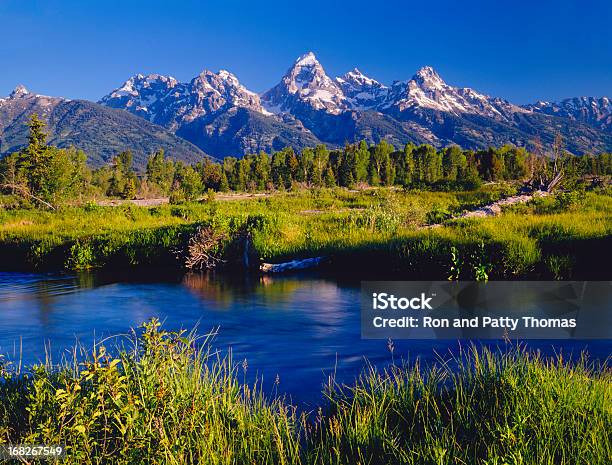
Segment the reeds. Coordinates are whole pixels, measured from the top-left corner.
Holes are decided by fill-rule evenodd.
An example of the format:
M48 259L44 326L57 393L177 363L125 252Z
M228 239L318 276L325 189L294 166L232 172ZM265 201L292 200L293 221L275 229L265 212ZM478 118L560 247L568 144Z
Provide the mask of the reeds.
M327 464L573 464L608 465L612 459L612 377L607 364L594 365L584 357L570 362L562 357L544 358L509 343L497 350L472 347L427 367L398 363L381 370L369 365L355 383L346 386L330 382L320 410L301 413L284 398L263 394L259 384L247 385L243 378L248 367L212 350L209 340L198 338L194 332L165 332L154 319L124 342L108 350L100 342L90 351L58 365L35 366L18 374L3 363L0 381L0 443L37 443L66 444L67 450L66 464Z

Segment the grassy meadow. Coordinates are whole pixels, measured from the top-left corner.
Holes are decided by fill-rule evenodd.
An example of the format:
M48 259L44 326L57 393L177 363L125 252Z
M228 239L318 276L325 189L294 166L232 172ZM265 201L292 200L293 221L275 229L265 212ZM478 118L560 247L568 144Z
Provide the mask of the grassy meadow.
M328 266L340 271L368 265L369 270L436 279L474 279L484 275L492 278L545 278L556 279L605 277L605 257L609 258L612 233L612 196L609 190L562 193L508 208L498 217L456 219L451 217L513 194L517 187L508 183L488 184L475 191L455 192L416 191L387 188L352 190L341 188L278 192L265 196L241 197L236 200L215 200L212 196L198 202L150 207L132 205L102 206L92 203L79 206L65 206L55 211L21 209L0 211L0 269L52 270L145 266L181 266L180 252L198 226L209 226L224 235L223 254L230 264L239 255L237 238L240 231L250 231L256 258L271 262L314 256L329 256Z
M65 444L67 453L65 464L322 464L459 464L608 465L612 460L612 410L611 373L607 365L594 365L585 358L569 363L562 358L546 359L511 344L499 351L473 347L428 367L393 363L384 371L370 367L351 385L328 384L321 407L309 412L301 411L279 395L262 392L260 384L248 385L243 382L248 367L212 350L209 341L198 339L195 334L165 332L154 319L112 351L99 344L90 351L80 350L60 365L39 365L20 371L3 359L0 368L0 443L34 443Z

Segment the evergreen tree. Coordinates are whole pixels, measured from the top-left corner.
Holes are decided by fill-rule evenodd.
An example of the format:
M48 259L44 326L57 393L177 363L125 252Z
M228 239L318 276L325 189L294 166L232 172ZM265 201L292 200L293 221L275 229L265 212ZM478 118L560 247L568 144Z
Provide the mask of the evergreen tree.
M430 145L425 144L416 148L414 152L414 175L413 179L419 184L431 185L442 179L442 157L441 153L437 152L435 148Z
M238 188L236 175L237 171L236 168L238 161L235 157L225 157L223 160L223 171L225 175L228 185L229 189L234 191L239 190Z
M313 156L312 162L312 166L310 178L313 185L319 187L324 185L325 183L324 177L326 169L329 163L330 154L326 146L322 145L318 145L315 149Z
M355 157L355 146L351 145L347 145L342 152L338 152L338 185L346 187L353 187L355 180L354 175L356 162Z
M403 151L397 151L392 154L392 159L394 162L396 169L396 183L404 187L408 187L413 183L414 169L414 161L413 157L414 145L410 144L406 144Z
M167 195L170 190L174 176L174 163L170 160L165 160L164 150L160 149L154 153L148 158L146 168L146 177L148 186L163 195Z
M502 175L504 179L520 180L526 178L528 170L527 165L527 154L525 148L520 148L508 146L504 146L500 151L503 156L504 161L503 165L504 167L504 171Z
M503 156L495 148L491 147L489 149L476 152L476 155L479 160L479 171L481 178L490 181L494 181L503 180L504 170Z
M225 170L221 170L221 180L219 188L219 191L224 192L226 192L230 190L228 179Z
M132 166L133 157L130 150L126 150L114 157L112 161L111 173L111 177L109 186L108 195L113 196L117 196L123 198L133 198L135 194L137 182L136 173L133 171ZM132 191L132 185L134 186Z
M30 191L43 198L50 200L51 194L48 183L51 180L49 170L53 155L51 148L47 146L46 141L47 135L44 131L45 123L39 119L38 114L32 114L28 124L29 129L28 144L22 153L23 166L26 171L28 180L28 185Z
M86 183L91 179L91 174L86 165L86 155L81 151L73 148L61 149L46 144L46 136L43 130L45 124L33 114L29 124L30 130L29 143L22 151L8 155L0 161L0 186L12 193L20 195L24 200L42 203L46 206L52 206L66 199L82 195L86 190Z
M221 187L223 175L223 169L221 165L206 158L203 162L198 163L197 167L197 171L200 175L204 189L210 189L214 191L218 191L221 190Z
M443 150L442 159L442 175L445 181L456 182L467 167L467 159L460 147L454 145Z
M123 194L125 187L124 171L120 157L115 156L112 161L111 170L111 175L107 195L112 196L120 196Z
M298 170L296 174L296 180L303 183L309 183L311 179L310 176L312 174L314 157L314 151L310 148L305 148L301 153L298 161L299 165Z
M176 166L172 189L176 199L184 199L189 201L197 199L203 193L203 186L202 179L198 172L190 165L185 165L181 162L177 162L175 166Z
M20 157L20 154L16 152L5 156L4 158L0 158L0 179L3 189L7 190L12 194L16 194L18 190L27 189L27 181L25 177L25 172L22 168Z
M383 181L386 186L390 186L394 184L396 175L395 166L392 161L390 153L385 158L383 166L384 172Z
M435 183L441 179L443 175L442 172L442 155L435 148L431 146L427 146L427 149L425 153L424 163L425 177L425 181L430 185Z
M297 156L294 151L292 147L288 147L284 149L285 153L286 165L286 170L285 187L287 188L291 187L293 181L298 179L298 173L300 169L300 162Z
M355 154L355 164L354 169L353 176L356 182L360 183L364 183L368 181L368 170L370 162L370 153L366 142L362 140L358 145Z
M378 185L381 183L388 185L392 184L394 179L394 171L391 165L391 161L390 154L394 151L394 147L385 140L383 139L377 144L370 148L371 155L370 162L370 183L373 185Z
M246 191L248 186L249 181L250 167L250 163L249 158L245 157L237 161L235 165L235 173L236 191Z
M134 178L130 177L126 179L126 181L124 185L123 191L121 196L125 199L134 199L136 195L136 183Z
M287 159L287 154L285 150L280 150L282 151L275 152L272 157L271 168L271 179L273 184L275 188L279 189L283 189L285 188L290 177L288 174Z
M331 166L328 166L325 172L324 178L325 186L330 188L336 186L336 179L332 170Z
M270 178L270 162L268 154L262 151L255 157L253 165L253 181L257 190L263 190L267 189Z

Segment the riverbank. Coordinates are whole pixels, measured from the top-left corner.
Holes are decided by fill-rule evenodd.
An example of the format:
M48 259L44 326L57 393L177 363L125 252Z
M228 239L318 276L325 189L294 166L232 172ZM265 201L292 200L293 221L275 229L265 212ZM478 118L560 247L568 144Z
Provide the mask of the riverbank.
M14 210L0 212L0 252L3 269L43 270L166 266L181 268L181 250L198 227L207 226L225 236L221 247L229 263L240 255L236 238L247 229L251 233L254 259L273 263L322 255L330 258L327 265L337 271L363 269L397 274L406 279L417 276L423 279L474 279L483 272L491 279L606 279L609 275L606 270L612 243L612 197L608 191L558 194L549 198L537 198L526 204L502 206L504 213L496 217L472 217L451 219L516 194L515 185L487 185L477 191L454 192L405 191L385 188L357 191L336 188L277 193L266 197L245 198L229 201L213 200L197 203L140 207L134 205L65 207L58 211ZM441 227L427 228L436 223Z
M570 363L561 358L545 359L508 344L504 350L471 349L430 367L393 362L392 353L388 370L367 369L354 384L340 386L331 382L326 390L327 401L317 410L301 413L285 398L262 392L260 384L246 385L241 381L249 368L247 362L237 363L216 353L207 342L192 334L164 332L154 320L135 338L125 341L118 352L97 345L93 352L80 351L76 360L67 360L63 366L42 366L18 372L3 359L0 372L0 440L5 443L37 443L66 444L68 464L127 463L272 464L421 463L510 463L517 460L525 464L558 463L608 464L612 458L611 439L612 406L609 391L611 376L608 366L593 366L585 358Z

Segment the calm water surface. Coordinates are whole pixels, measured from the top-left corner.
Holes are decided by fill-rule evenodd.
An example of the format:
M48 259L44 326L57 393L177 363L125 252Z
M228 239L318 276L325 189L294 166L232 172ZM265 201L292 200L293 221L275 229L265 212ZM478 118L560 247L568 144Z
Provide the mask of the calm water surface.
M231 347L235 361L247 359L249 377L262 376L266 387L271 387L276 376L280 377L280 391L291 395L295 401L314 404L320 397L322 383L334 372L340 381L350 382L363 367L365 358L381 367L391 362L391 357L386 341L360 339L359 298L359 281L331 279L313 275L272 277L187 274L179 277L142 277L139 273L131 272L123 275L91 273L74 276L10 273L0 273L0 353L26 364L44 360L47 352L56 361L78 342L89 345L95 340L122 333L154 316L163 320L165 329L192 329L197 325L201 334L218 327L214 346L223 351ZM427 362L458 348L457 341L395 341L394 357L413 360L417 356ZM612 353L611 341L530 341L529 346L547 353L562 352L578 353L586 348L594 358L606 359Z

